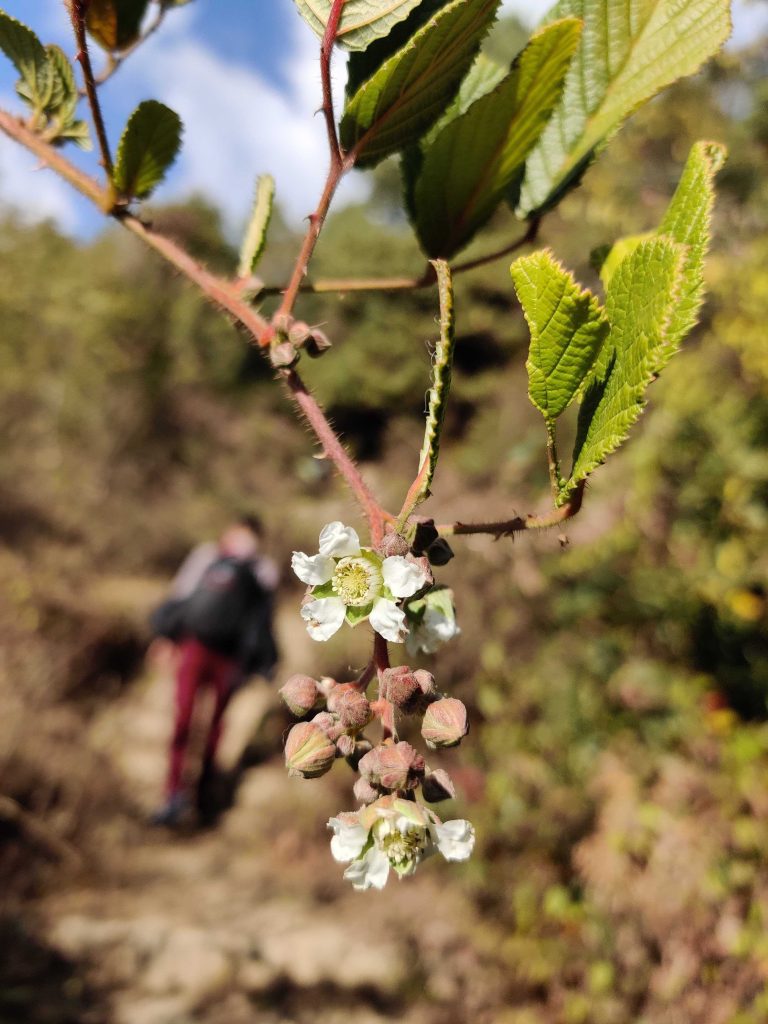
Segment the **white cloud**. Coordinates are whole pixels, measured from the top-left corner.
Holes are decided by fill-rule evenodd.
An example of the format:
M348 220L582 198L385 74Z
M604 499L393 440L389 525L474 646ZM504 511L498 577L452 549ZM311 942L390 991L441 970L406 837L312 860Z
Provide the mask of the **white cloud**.
M276 177L279 202L292 222L297 223L313 209L322 188L328 165L328 151L323 118L316 114L321 95L316 39L298 20L294 46L284 72L288 87L284 90L249 67L230 63L210 50L196 35L191 16L186 26L176 23L172 34L158 35L156 43L137 53L120 73L124 77L120 86L135 95L154 95L179 113L185 124L184 147L176 169L157 198L165 199L199 190L220 204L231 226L239 223L246 217L256 176L267 171ZM340 197L341 201L366 195L367 187L362 179L351 178Z

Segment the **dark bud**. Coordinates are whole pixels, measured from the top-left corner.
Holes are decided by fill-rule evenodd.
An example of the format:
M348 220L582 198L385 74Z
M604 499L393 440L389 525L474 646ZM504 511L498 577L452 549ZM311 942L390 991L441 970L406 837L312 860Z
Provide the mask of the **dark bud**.
M440 537L432 519L424 517L414 517L416 524L415 532L411 550L417 555L421 555L425 553L430 546Z
M455 788L453 783L447 773L442 769L437 769L433 771L428 771L422 783L422 792L424 799L431 803L435 803L455 798Z
M426 554L431 565L436 566L444 566L454 557L454 553L448 542L443 538L439 537L428 548Z

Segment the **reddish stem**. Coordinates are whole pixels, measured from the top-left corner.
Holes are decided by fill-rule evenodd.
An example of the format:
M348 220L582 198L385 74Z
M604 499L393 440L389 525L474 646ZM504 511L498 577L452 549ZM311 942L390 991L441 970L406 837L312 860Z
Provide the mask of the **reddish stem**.
M68 0L69 10L78 48L77 58L82 68L86 95L91 112L100 152L102 164L111 185L113 173L113 164L104 121L98 97L96 84L88 48L85 20L89 3L84 0Z
M385 514L374 496L363 479L358 468L340 441L315 398L309 391L295 369L284 371L283 376L287 383L295 400L321 444L324 452L332 461L357 498L366 516L370 527L372 544L376 546L381 542L383 535Z
M387 641L379 634L374 631L373 662L378 673L379 687L378 712L382 727L382 737L384 741L391 739L396 741L397 735L394 705L389 701L383 675L390 666L388 647Z
M477 534L491 534L498 538L520 532L550 528L558 525L574 517L581 510L585 486L582 480L576 487L568 502L548 515L542 516L518 516L506 521L482 523L465 523L459 522L437 526L439 533L444 536L451 536Z
M326 125L332 164L341 165L343 158L338 138L335 121L333 105L331 67L332 54L344 5L347 0L333 0L326 27L321 44L320 58L323 98L322 109Z

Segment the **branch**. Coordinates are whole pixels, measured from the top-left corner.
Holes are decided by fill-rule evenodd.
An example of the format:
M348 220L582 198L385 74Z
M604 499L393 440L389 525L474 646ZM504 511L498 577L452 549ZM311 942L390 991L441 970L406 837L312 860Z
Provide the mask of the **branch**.
M542 516L529 515L524 517L518 516L506 521L474 524L458 522L436 527L442 536L452 536L476 534L493 534L497 539L520 532L552 528L574 517L582 507L585 484L582 480L577 486L568 502L548 515Z
M314 282L301 283L297 292L314 294L356 292L382 292L412 290L417 290L429 287L437 282L431 262L422 274L416 277L319 279ZM457 264L450 269L454 275L473 270L498 260L533 242L537 237L541 223L541 217L532 219L524 235L500 249L480 257ZM282 294L285 290L284 286L267 286L262 288L260 294L266 296Z
M379 544L383 536L383 520L392 518L386 515L363 479L358 468L334 431L317 401L307 388L295 368L281 372L295 401L320 442L326 455L332 461L355 495L370 525L373 546Z
M335 122L332 93L331 60L343 8L346 0L333 0L326 27L321 44L320 58L323 99L322 109L326 125L332 164L341 165L343 156L339 142Z
M83 74L85 89L101 154L101 163L111 184L113 173L113 164L104 121L98 97L96 83L89 55L85 21L87 9L86 0L67 0L78 49L76 60L80 62Z
M31 152L45 165L54 171L105 213L110 215L159 254L189 280L198 286L208 300L225 311L237 326L244 330L253 342L261 346L268 345L272 335L271 326L241 297L230 282L213 274L195 260L174 241L158 233L134 215L124 210L113 210L109 191L69 161L56 149L33 132L20 120L0 109L0 130Z

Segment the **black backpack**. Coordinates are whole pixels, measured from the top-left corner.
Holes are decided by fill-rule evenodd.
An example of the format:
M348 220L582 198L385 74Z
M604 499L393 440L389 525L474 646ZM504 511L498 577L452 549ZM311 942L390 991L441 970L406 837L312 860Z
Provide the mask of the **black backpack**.
M237 657L248 652L254 652L248 659L250 663L247 667L254 671L261 668L257 649L275 644L271 636L271 601L269 593L262 587L255 576L253 563L227 556L216 559L206 570L196 589L186 600L183 615L184 632L191 634L207 646L222 653ZM270 660L265 650L263 660Z

